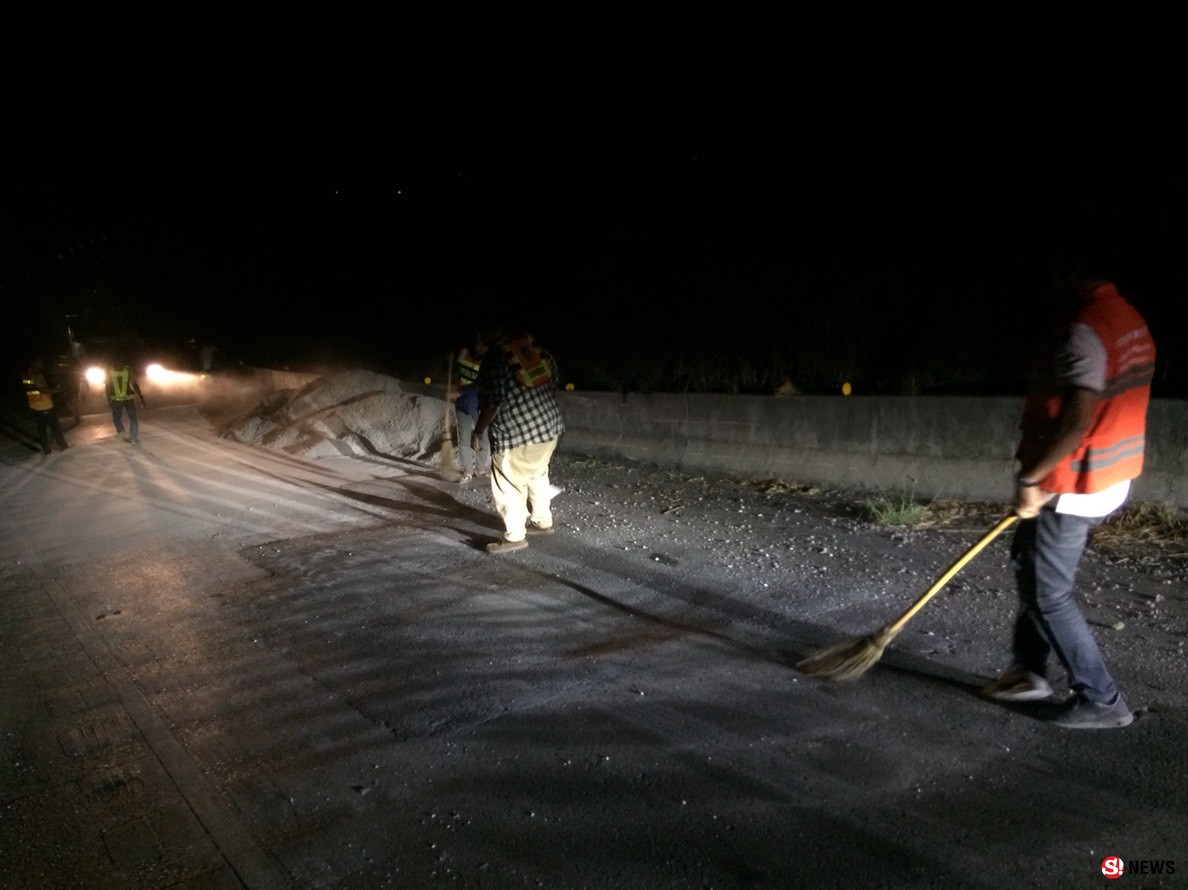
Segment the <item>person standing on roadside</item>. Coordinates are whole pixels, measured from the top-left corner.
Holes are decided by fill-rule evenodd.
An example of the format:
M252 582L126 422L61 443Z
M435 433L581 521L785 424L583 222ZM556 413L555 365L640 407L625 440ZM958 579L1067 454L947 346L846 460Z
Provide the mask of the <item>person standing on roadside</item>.
M451 358L457 370L459 389L454 403L459 442L460 481L464 483L472 480L475 476L486 475L490 472L491 454L486 437L480 437L478 450L473 447L473 434L480 410L479 405L480 396L478 378L483 358L488 353L488 347L481 332L475 335L474 342L469 346L461 347Z
M217 346L209 342L204 342L200 347L198 352L201 370L204 373L210 373L213 369L215 354L219 351Z
M58 388L52 385L44 371L44 360L36 356L22 376L22 385L26 395L29 408L35 420L39 444L44 455L51 455L50 434L61 451L65 451L69 446L64 435L53 397Z
M1119 292L1114 282L1081 266L1068 278L1069 314L1042 352L1035 388L1025 403L1017 452L1018 469L1014 511L1020 519L1010 550L1020 599L1013 637L1013 663L982 692L989 698L1009 702L1042 700L1052 695L1045 668L1053 653L1064 667L1072 696L1052 719L1064 728L1101 729L1125 727L1134 717L1110 672L1074 595L1076 573L1091 530L1122 505L1143 468L1147 408L1155 363L1155 345L1144 318Z
M502 539L487 544L487 551L498 555L528 547L526 534L543 535L554 533L551 501L558 491L549 480L549 463L565 427L556 392L560 374L555 360L549 351L539 348L530 334L505 335L497 326L482 334L488 348L478 375L480 410L471 439L471 448L479 450L484 436L489 436L492 459L491 491L494 504L506 527Z
M134 373L124 357L118 356L107 370L105 378L106 395L111 408L113 421L117 434L124 435L123 416L126 412L129 421L128 434L124 439L132 444L138 444L138 415L136 405L136 398L140 401L142 407L147 407Z

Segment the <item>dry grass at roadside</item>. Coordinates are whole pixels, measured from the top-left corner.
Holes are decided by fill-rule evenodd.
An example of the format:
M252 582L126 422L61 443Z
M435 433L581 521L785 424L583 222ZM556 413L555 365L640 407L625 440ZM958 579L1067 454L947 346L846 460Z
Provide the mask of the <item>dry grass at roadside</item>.
M1136 501L1127 505L1093 531L1092 547L1113 556L1179 559L1188 558L1188 515L1171 505ZM863 520L884 526L904 529L964 532L984 531L1003 517L1010 508L1006 503L970 502L951 500L920 501L908 495L895 496L880 494L852 500L848 507ZM811 497L827 495L815 486L796 485L776 480L749 483L766 494L787 493ZM836 501L838 492L828 492L828 498Z
M740 484L770 497L787 496L806 499L877 525L913 531L922 530L968 534L983 533L998 523L1011 507L1005 502L942 500L922 501L907 493L896 495L849 492L779 479L754 479L739 481L723 476L718 478L727 485ZM1130 560L1149 565L1174 560L1188 559L1188 513L1168 504L1138 502L1127 505L1094 530L1090 546L1113 560ZM571 458L576 466L615 465L595 458ZM688 480L710 478L698 476Z
M1135 503L1126 506L1097 527L1092 534L1091 543L1095 549L1116 556L1131 556L1141 553L1148 557L1180 559L1188 558L1188 516L1167 504ZM1008 508L1006 504L972 503L945 501L917 505L917 517L906 526L915 529L956 530L967 531L986 528L1004 516ZM902 506L895 516L908 515L908 509ZM906 523L883 522L900 525Z
M1127 506L1103 523L1093 532L1093 546L1114 551L1130 552L1141 548L1154 551L1164 557L1180 559L1188 558L1188 520L1182 512L1167 504L1136 503Z

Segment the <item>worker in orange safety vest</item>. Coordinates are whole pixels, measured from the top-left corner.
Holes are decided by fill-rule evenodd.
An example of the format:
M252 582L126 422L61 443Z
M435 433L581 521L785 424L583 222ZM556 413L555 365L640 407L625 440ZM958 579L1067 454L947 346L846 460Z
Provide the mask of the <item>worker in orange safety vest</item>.
M1125 728L1134 718L1107 666L1075 596L1076 573L1092 529L1121 507L1143 468L1147 411L1155 365L1155 343L1144 319L1108 277L1081 267L1068 278L1069 314L1047 346L1035 389L1025 402L1019 443L1014 510L1019 520L1010 551L1020 598L1012 642L1013 662L983 692L988 698L1009 702L1039 701L1054 695L1047 678L1047 663L1053 655L1063 666L1072 695L1050 719L1058 726L1074 729Z

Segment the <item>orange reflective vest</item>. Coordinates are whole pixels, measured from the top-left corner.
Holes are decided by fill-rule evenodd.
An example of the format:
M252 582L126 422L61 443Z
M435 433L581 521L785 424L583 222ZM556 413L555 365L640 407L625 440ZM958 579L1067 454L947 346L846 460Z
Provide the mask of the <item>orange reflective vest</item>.
M1090 302L1080 312L1076 321L1093 329L1106 350L1106 383L1093 417L1080 445L1039 483L1044 490L1059 493L1095 493L1120 482L1137 478L1143 470L1146 418L1155 363L1155 345L1144 319L1117 291L1115 285L1106 283L1095 288ZM1028 399L1023 428L1025 435L1042 435L1060 413L1063 401L1061 395L1043 394Z
M506 339L503 345L505 354L514 378L521 385L527 388L532 388L549 383L552 379L552 370L532 335L526 333Z
M38 411L51 410L54 406L52 397L48 391L48 385L45 377L41 374L32 371L22 378L22 383L25 390L29 407L33 410Z

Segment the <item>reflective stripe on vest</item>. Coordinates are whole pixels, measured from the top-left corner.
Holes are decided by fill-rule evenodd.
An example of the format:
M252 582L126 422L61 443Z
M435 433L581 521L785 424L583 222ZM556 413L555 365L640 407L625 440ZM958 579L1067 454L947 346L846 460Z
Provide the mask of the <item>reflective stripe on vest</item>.
M1120 482L1137 478L1143 471L1146 419L1155 364L1155 346L1144 320L1117 292L1113 285L1102 285L1095 290L1093 301L1080 314L1078 321L1093 328L1107 351L1106 385L1081 445L1040 482L1045 490L1060 493L1095 493ZM1046 405L1048 418L1056 418L1061 406L1059 398L1049 398Z
M1111 448L1101 449L1089 447L1079 459L1069 461L1073 473L1082 474L1105 471L1124 461L1142 458L1145 446L1145 437L1139 437L1116 443Z
M130 369L127 367L116 369L110 369L109 376L112 386L112 399L119 401L123 401L132 400L133 398L129 391Z
M552 372L531 334L525 334L507 340L503 346L512 374L521 385L528 388L539 386L551 382Z
M466 348L462 349L457 358L460 382L464 385L468 385L473 383L477 380L482 360L474 355Z
M40 411L49 410L54 407L52 398L49 393L42 390L41 388L44 384L37 381L31 378L23 378L22 383L25 389L29 407L34 410Z

